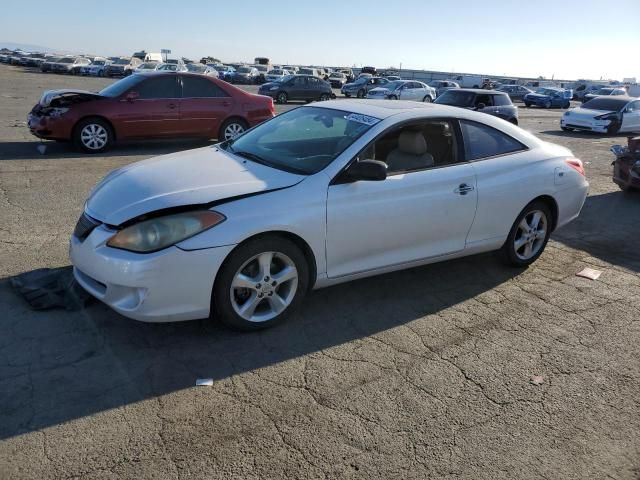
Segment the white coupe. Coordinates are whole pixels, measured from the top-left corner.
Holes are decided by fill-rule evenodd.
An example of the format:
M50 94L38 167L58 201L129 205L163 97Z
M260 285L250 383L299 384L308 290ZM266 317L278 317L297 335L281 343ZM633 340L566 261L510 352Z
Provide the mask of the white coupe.
M552 231L578 217L589 188L581 162L568 149L544 142L506 121L484 114L453 107L402 101L392 102L344 100L299 107L251 129L239 137L216 145L154 158L113 171L93 189L71 238L70 253L76 279L87 291L123 315L142 321L161 322L216 317L231 327L248 330L274 325L300 305L307 291L359 278L498 249L509 264L522 267L531 264L541 255Z

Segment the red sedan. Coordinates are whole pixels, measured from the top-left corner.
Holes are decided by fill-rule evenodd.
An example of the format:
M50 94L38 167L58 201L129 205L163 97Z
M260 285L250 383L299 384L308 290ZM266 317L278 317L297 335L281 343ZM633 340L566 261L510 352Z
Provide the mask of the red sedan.
M142 138L191 137L216 138L223 140L233 138L246 130L275 115L273 100L269 97L252 94L212 77L195 74L167 72L168 73L135 74L112 84L98 93L74 90L55 90L45 92L28 117L28 124L32 134L40 138L58 140L71 140L80 148L89 153L101 152L117 140Z

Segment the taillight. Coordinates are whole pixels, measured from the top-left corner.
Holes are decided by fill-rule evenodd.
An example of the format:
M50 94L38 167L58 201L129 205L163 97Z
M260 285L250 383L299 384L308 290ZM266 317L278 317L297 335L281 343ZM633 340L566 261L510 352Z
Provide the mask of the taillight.
M566 160L566 163L572 168L582 175L586 177L585 169L581 160L576 158L570 158Z

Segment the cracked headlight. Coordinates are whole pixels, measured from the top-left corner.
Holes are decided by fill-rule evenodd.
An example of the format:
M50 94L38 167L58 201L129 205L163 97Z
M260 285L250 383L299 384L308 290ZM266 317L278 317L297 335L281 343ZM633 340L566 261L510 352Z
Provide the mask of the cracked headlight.
M170 215L142 221L121 230L107 241L108 246L138 253L151 253L176 244L223 222L226 218L221 214L214 211L202 210Z

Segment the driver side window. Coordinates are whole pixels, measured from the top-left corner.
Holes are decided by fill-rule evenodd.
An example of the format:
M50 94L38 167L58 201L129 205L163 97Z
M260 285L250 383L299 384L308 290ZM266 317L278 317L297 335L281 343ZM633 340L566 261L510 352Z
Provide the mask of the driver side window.
M451 122L446 120L429 120L408 125L394 129L384 134L373 142L360 154L359 159L366 159L384 161L387 165L389 175L399 174L455 164L458 160L457 144L455 131Z

